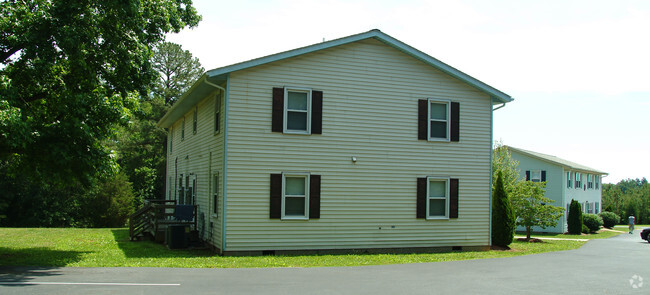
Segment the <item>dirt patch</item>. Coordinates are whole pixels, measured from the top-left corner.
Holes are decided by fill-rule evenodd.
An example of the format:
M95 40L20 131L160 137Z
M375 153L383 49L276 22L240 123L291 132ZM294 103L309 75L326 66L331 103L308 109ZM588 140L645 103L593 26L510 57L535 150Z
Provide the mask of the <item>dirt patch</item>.
M501 251L510 251L513 250L509 247L505 246L506 247L502 246L493 245L489 248L492 250Z

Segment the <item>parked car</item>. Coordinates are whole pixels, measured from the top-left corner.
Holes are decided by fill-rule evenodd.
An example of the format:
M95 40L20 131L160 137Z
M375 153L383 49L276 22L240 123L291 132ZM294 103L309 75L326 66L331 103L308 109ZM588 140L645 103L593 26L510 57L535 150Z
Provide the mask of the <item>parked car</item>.
M650 228L645 228L640 234L641 238L648 241L650 244Z

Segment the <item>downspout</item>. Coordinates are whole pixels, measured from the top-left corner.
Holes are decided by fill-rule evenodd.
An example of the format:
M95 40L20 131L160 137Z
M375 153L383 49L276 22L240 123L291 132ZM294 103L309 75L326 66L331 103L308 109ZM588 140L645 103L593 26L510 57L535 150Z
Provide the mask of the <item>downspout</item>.
M206 80L203 81L208 85L216 88L221 90L223 94L224 98L224 137L223 168L223 184L222 182L223 191L222 221L221 239L222 243L221 248L221 253L224 253L226 250L226 225L227 190L227 156L228 122L228 93L227 89L229 86L229 79L226 79L226 89L220 86L211 82Z
M490 152L490 178L489 201L489 241L488 243L491 248L492 244L491 237L492 235L492 216L493 214L492 209L493 195L492 191L493 177L493 169L492 165L493 159L493 143L494 145L493 136L493 115L494 111L504 107L506 103L504 102L503 104L495 108L490 107L491 110L490 115L490 145L491 145ZM490 100L493 101L493 98Z

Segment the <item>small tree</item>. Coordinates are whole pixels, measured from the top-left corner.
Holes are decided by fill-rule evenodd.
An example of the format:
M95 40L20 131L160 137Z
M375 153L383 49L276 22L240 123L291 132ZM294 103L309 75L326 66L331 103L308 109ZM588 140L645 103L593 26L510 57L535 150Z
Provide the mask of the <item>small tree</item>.
M517 220L517 225L526 227L526 238L530 239L533 226L538 226L542 228L551 227L556 225L558 220L563 214L564 208L550 205L549 204L555 201L544 197L544 191L545 183L540 183L529 181L523 181L517 184L517 193L513 195L511 199Z
M582 230L583 221L582 218L582 210L581 206L577 201L572 199L570 206L567 220L568 224L568 230L569 234L581 235Z
M507 193L505 190L503 180L503 176L501 171L499 171L495 188L493 192L492 211L492 244L495 245L505 247L512 243L516 226L515 215Z

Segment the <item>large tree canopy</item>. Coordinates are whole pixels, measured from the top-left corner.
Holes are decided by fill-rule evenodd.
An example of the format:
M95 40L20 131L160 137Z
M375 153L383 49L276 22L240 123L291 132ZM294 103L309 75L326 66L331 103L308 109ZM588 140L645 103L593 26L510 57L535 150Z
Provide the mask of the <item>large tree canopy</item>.
M14 177L19 174L26 177L45 178L52 181L84 180L96 172L110 168L110 151L101 143L113 136L115 124L128 119L129 110L137 103L137 94L144 95L157 75L151 64L152 48L163 40L166 32L177 32L184 27L196 25L200 19L190 0L72 1L47 0L23 1L0 1L0 169L2 174Z

